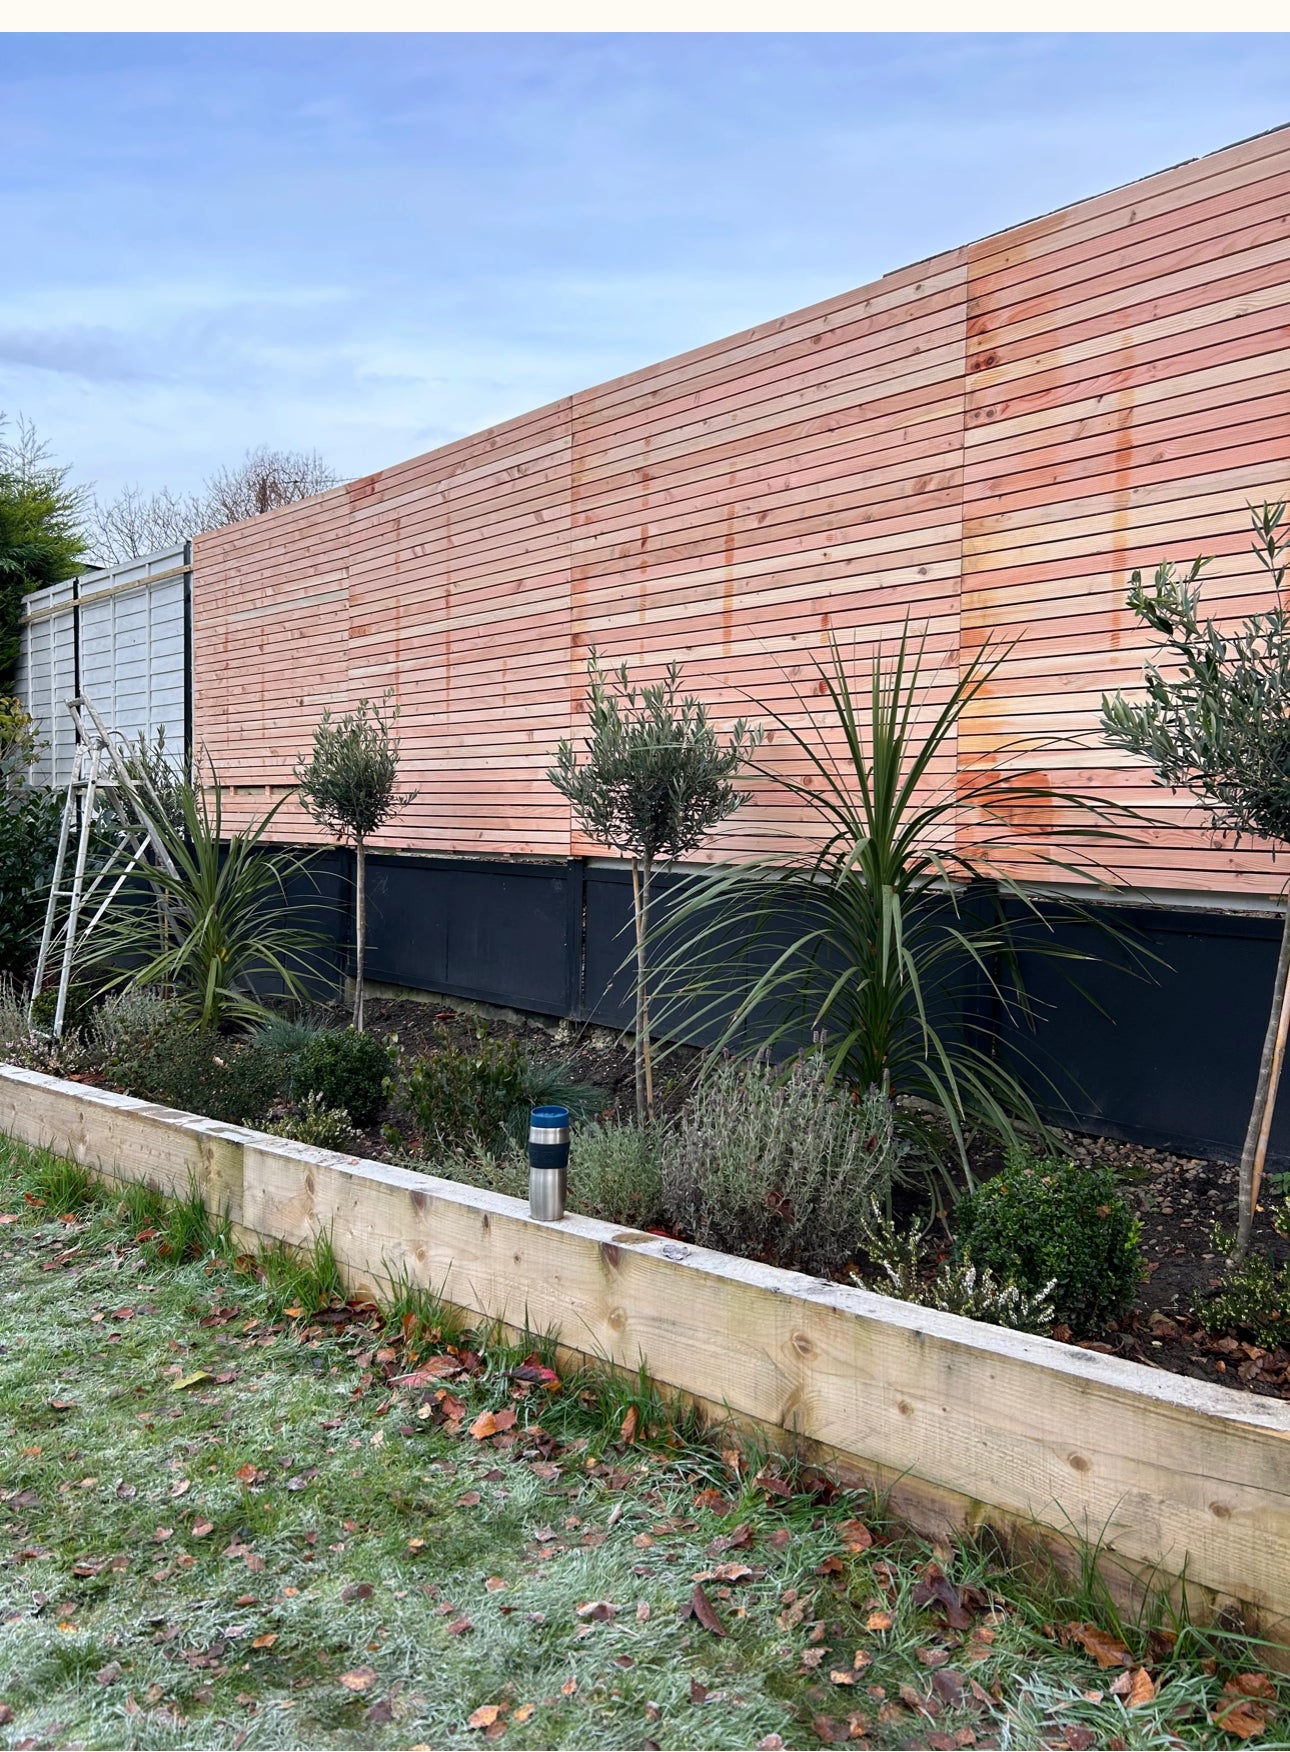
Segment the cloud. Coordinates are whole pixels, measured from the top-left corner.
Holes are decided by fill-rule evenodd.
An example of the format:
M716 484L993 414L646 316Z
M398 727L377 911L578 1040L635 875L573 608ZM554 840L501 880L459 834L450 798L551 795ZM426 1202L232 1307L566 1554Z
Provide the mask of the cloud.
M100 383L122 383L154 380L161 374L142 357L136 345L127 338L108 329L76 326L44 329L0 328L0 364L23 366Z

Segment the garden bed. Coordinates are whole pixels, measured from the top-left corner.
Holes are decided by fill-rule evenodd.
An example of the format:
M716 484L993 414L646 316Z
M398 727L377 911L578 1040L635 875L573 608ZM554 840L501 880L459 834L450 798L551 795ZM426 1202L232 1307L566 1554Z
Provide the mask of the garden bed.
M479 1316L558 1335L566 1346L631 1371L643 1366L656 1381L774 1433L780 1443L833 1459L854 1475L890 1487L893 1506L927 1531L983 1524L1075 1535L1100 1545L1104 1562L1121 1577L1184 1574L1197 1601L1239 1601L1268 1635L1290 1641L1290 1407L1106 1355L961 1319L850 1288L575 1216L549 1227L531 1221L522 1202L380 1162L342 1156L14 1067L0 1068L0 1129L115 1178L182 1194L193 1178L209 1204L254 1237L301 1246L326 1231L352 1287L378 1283L402 1271Z
M1112 1167L1125 1198L1141 1221L1144 1275L1130 1311L1108 1327L1074 1336L1059 1326L1057 1340L1122 1356L1149 1366L1251 1392L1290 1400L1290 1348L1261 1346L1239 1329L1208 1331L1193 1316L1198 1302L1220 1287L1224 1258L1214 1239L1215 1228L1233 1227L1238 1173L1234 1164L1183 1156L1093 1135L1057 1132L1061 1144L1079 1163ZM630 1043L607 1030L550 1025L537 1018L505 1019L492 1012L485 1020L490 1038L513 1038L534 1057L563 1057L576 1078L604 1089L610 1105L623 1117L632 1111L633 1071ZM434 1052L446 1040L468 1045L482 1021L467 1008L386 995L368 1002L368 1027L386 1040L394 1036L411 1056ZM698 1054L681 1048L669 1056L662 1084L665 1111L683 1091ZM1263 1212L1255 1225L1255 1246L1276 1264L1290 1263L1290 1242L1275 1233ZM990 1175L1000 1163L988 1144L976 1152L973 1164L979 1175ZM365 1139L368 1152L376 1159L391 1159L379 1128L372 1128ZM337 1008L331 1020L343 1027L346 1015Z

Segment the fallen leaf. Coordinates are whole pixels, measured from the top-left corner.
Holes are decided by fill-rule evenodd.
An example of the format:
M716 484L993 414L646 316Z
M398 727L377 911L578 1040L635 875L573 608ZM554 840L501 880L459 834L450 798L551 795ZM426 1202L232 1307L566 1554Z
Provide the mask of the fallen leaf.
M723 1624L707 1596L701 1584L696 1584L690 1597L688 1609L703 1627L713 1634L724 1637L727 1633Z
M98 1684L104 1688L114 1684L124 1670L119 1662L113 1661L96 1671L94 1676Z
M481 1441L497 1433L499 1426L495 1414L490 1411L485 1411L479 1415L469 1427L468 1433L477 1441Z
M516 1723L526 1722L533 1714L536 1706L531 1702L526 1702L518 1707L512 1714L512 1721Z
M253 1464L247 1463L236 1469L234 1476L240 1481L248 1485L253 1484L259 1476L259 1471Z
M340 1684L352 1692L360 1692L370 1688L376 1679L377 1675L375 1670L369 1666L363 1666L340 1675Z
M628 1409L621 1422L619 1434L620 1440L627 1444L634 1441L638 1427L638 1412L636 1406L632 1405Z
M478 1707L469 1717L467 1724L469 1728L476 1729L489 1727L496 1722L501 1712L501 1705L486 1705Z
M1104 1670L1116 1666L1127 1666L1131 1664L1131 1654L1119 1639L1089 1623L1080 1623L1069 1625L1071 1635L1097 1663Z
M855 1682L855 1672L843 1669L835 1669L830 1671L829 1677L834 1684L842 1686L852 1686Z
M6 1213L0 1213L0 1225L7 1225L16 1224L19 1220L19 1214L8 1212Z
M561 1693L566 1697L571 1697L576 1694L578 1687L578 1683L576 1678L572 1676L561 1685Z
M1237 1736L1242 1739L1252 1739L1263 1733L1266 1724L1261 1715L1246 1703L1235 1701L1225 1707L1221 1707L1211 1713L1211 1721L1223 1731Z
M370 1598L374 1592L373 1585L369 1583L363 1582L345 1586L341 1592L341 1602L348 1603L357 1600L362 1600Z
M486 1579L485 1584L486 1591L493 1592L503 1591L509 1586L505 1579L499 1576L491 1576Z
M447 1630L449 1635L458 1636L463 1635L473 1630L473 1624L469 1616L463 1616L448 1625Z
M1127 1707L1132 1708L1140 1707L1152 1701L1156 1694L1156 1686L1147 1670L1140 1667L1133 1672L1127 1699Z
M693 1704L703 1704L709 1696L709 1689L694 1677L690 1680L689 1701Z
M619 1608L607 1601L598 1600L584 1603L576 1608L577 1616L585 1620L604 1622L612 1621L616 1616Z
M388 1700L381 1700L372 1704L364 1713L363 1720L367 1725L385 1725L392 1721L394 1712L392 1705Z
M154 1542L158 1543L162 1543L169 1540L173 1535L174 1529L172 1528L159 1526L154 1532L152 1537Z
M1230 1677L1223 1687L1225 1694L1260 1699L1275 1702L1277 1695L1275 1687L1269 1677L1262 1673L1245 1673Z
M210 1372L203 1370L197 1370L181 1378L174 1382L171 1391L178 1392L188 1389L202 1382L214 1379Z
M277 1633L264 1633L254 1638L250 1646L254 1649L271 1649L278 1639Z
M894 1622L892 1614L884 1610L878 1610L870 1613L866 1620L866 1629L871 1632L885 1632L891 1630Z
M850 1519L839 1524L837 1531L849 1551L858 1552L868 1549L873 1543L873 1536L863 1522L857 1519Z
M208 1536L213 1530L213 1523L208 1520L202 1519L195 1522L190 1530L190 1537L199 1539Z
M455 1506L459 1506L472 1507L478 1505L481 1500L480 1492L475 1491L468 1491L457 1499Z

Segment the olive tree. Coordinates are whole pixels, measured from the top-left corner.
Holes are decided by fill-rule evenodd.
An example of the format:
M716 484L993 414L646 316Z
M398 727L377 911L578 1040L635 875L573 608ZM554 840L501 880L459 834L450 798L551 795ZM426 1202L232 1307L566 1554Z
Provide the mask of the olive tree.
M1282 846L1290 844L1290 614L1282 600L1290 539L1284 536L1285 502L1250 508L1255 537L1253 550L1276 592L1276 607L1247 617L1227 633L1199 615L1201 574L1209 560L1199 557L1180 575L1171 561L1160 563L1149 588L1138 571L1132 574L1129 607L1157 637L1170 663L1168 674L1151 664L1145 672L1146 700L1129 701L1119 694L1102 701L1102 731L1112 744L1151 762L1158 780L1174 791L1190 791L1206 812L1216 834L1260 836ZM1281 944L1254 1098L1240 1164L1236 1260L1246 1253L1264 1166L1290 1018L1290 909L1283 891Z
M709 832L747 800L734 782L744 762L762 741L762 731L739 719L725 743L709 721L704 703L692 696L678 697L679 668L670 663L662 680L638 689L630 683L627 663L605 673L594 650L588 662L587 729L582 763L570 742L562 740L548 778L569 802L585 835L626 855L631 861L635 939L635 1086L637 1117L643 1122L654 1117L647 954L653 874L659 861L672 862L697 849Z
M300 801L309 816L341 842L351 842L355 849L355 959L354 1028L364 1030L364 988L366 937L366 842L418 794L397 792L399 749L391 727L398 714L397 707L387 715L378 705L362 699L355 710L334 721L328 707L315 730L310 757L297 762L295 773Z

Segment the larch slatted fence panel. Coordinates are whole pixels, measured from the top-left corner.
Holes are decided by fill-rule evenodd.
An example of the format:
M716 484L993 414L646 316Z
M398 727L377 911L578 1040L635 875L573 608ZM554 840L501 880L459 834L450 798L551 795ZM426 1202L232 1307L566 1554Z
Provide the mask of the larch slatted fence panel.
M944 682L988 640L1014 647L934 778L1000 762L1159 812L1167 824L1102 857L1109 870L1150 889L1271 892L1284 878L1260 847L1212 846L1197 816L1097 740L1101 692L1137 684L1147 648L1124 604L1131 570L1213 553L1207 600L1239 613L1267 599L1248 553L1247 503L1290 491L1290 132L1280 131L1110 193L595 389L330 493L198 540L194 594L197 733L227 782L239 820L282 791L324 705L340 710L392 687L400 705L405 778L421 794L381 843L429 852L592 853L544 776L557 742L580 724L586 655L593 649L649 681L674 657L720 721L771 707L800 729L818 697L812 664L835 634L862 660L910 616L929 629L928 659ZM710 857L777 848L801 839L804 810L773 785L755 783L753 803L713 838ZM766 746L767 764L800 776L803 760L782 730ZM280 818L283 836L318 838L290 804ZM1022 852L1014 869L1056 875Z

